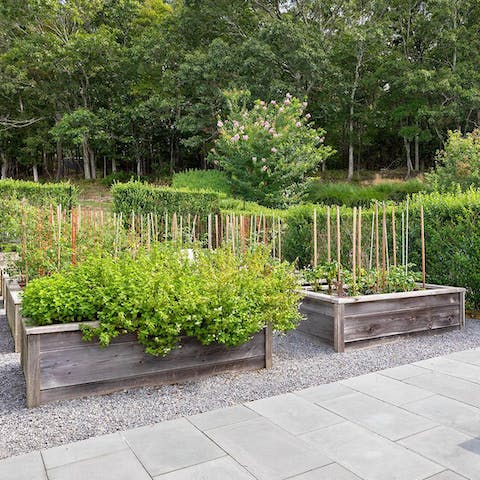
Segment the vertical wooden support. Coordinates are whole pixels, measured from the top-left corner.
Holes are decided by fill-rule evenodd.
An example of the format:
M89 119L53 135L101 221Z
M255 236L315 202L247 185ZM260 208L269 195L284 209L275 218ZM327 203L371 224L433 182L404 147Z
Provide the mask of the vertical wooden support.
M30 335L26 334L27 339L26 342L26 350L24 358L24 364L26 384L27 408L35 407L40 405L40 335Z
M362 207L360 206L358 210L358 226L357 233L358 237L357 244L357 259L358 269L359 275L361 275L362 265Z
M268 323L265 328L265 368L272 368L273 363L272 358L272 344L273 342L272 327L271 323Z
M459 293L459 303L460 313L459 311L460 317L460 324L459 328L461 329L465 327L465 291Z
M316 249L318 248L317 243L317 212L316 208L314 208L313 221L313 245L314 249L313 264L313 268L317 267L318 250Z
M340 353L345 351L344 332L344 308L345 308L343 304L336 303L334 306L334 348L335 352Z
M353 221L352 244L352 281L353 285L352 287L353 291L353 295L356 295L357 289L357 243L356 245L357 237L357 209L355 206L353 209Z
M397 251L396 230L395 211L395 207L393 204L392 209L392 246L393 252L392 250L393 256L393 266L396 267L397 265Z
M331 261L331 225L330 210L330 206L327 206L327 262L330 263Z
M420 217L421 225L421 233L422 267L422 279L423 289L427 288L426 287L426 262L425 241L424 220L424 209L422 204L421 206L420 213L421 219Z

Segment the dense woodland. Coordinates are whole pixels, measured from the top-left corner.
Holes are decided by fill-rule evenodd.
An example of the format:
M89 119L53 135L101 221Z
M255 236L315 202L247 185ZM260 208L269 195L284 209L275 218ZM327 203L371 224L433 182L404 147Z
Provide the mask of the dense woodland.
M137 0L0 0L0 149L2 177L12 176L60 178L76 171L87 179L114 171L127 171L142 175L160 175L190 167L206 167L206 157L217 135L217 120L228 115L225 92L234 89L250 90L252 101L257 98L268 101L285 97L287 92L308 102L308 111L315 125L326 130L326 143L337 151L327 162L327 168L347 168L351 177L355 169L406 167L409 172L431 166L436 149L441 148L449 130L470 131L480 126L480 4L477 0L327 0L276 1L212 0L183 1Z

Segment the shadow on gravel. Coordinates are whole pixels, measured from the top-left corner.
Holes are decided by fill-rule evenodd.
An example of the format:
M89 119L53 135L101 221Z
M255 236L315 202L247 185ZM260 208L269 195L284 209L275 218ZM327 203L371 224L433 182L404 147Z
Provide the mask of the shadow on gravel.
M0 315L0 354L8 354L14 352L14 345L13 340L8 324L7 319L5 315Z

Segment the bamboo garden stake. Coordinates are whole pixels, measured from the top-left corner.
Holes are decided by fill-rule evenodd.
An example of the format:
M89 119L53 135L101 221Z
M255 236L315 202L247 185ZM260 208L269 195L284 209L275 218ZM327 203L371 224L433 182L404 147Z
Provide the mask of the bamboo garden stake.
M342 296L343 291L341 281L341 243L340 220L340 210L339 206L336 207L337 221L337 263L338 281L337 294L338 296Z
M395 211L395 207L393 204L392 209L392 246L393 262L393 266L396 267L397 265L397 253L396 232Z
M316 208L314 208L313 227L313 242L314 250L313 267L316 268L317 266L317 260L318 256L317 249L317 212Z
M356 295L357 288L356 279L356 273L357 263L356 259L357 253L357 247L356 243L357 237L357 209L355 206L353 209L353 221L352 244L353 242L352 249L352 271L353 295Z
M387 257L387 234L386 211L386 207L383 201L382 212L382 288L385 289L386 279Z
M421 229L421 233L422 265L422 277L423 289L427 288L426 287L426 261L425 242L424 221L424 209L423 205L421 205L420 212Z
M330 263L331 261L331 227L330 210L330 206L328 206L327 209L327 262Z
M357 233L358 237L357 244L357 266L358 270L360 276L361 273L362 265L362 207L360 206L358 210L358 226Z

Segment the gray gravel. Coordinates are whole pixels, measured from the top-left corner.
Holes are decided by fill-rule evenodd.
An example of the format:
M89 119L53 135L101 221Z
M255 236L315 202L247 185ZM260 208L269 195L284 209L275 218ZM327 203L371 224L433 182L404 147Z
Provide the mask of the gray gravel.
M136 389L108 395L60 402L33 409L25 409L25 385L19 362L19 355L12 353L13 346L5 317L0 315L0 458L51 447L95 436L145 425L182 416L189 415L317 385L450 353L480 346L480 321L467 320L465 330L427 336L407 338L379 346L340 354L334 353L332 348L295 332L274 336L274 368L267 370L217 376L177 385Z

